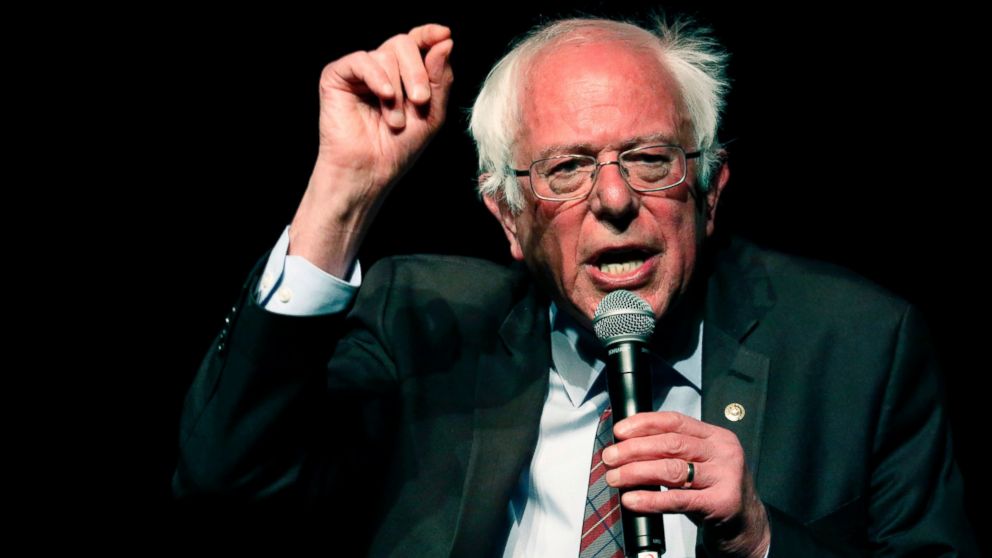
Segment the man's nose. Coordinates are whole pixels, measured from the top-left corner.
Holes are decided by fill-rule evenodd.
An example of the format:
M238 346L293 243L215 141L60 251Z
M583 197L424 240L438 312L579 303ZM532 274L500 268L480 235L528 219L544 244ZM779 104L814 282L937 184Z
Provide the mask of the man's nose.
M629 187L617 160L612 162L602 163L594 178L593 191L590 195L590 209L599 219L609 223L619 231L626 229L632 219L636 216L640 206L640 195Z

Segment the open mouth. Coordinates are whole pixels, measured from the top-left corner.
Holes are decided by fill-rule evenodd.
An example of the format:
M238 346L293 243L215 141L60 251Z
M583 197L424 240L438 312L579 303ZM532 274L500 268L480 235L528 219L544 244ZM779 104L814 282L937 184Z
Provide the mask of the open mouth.
M641 267L653 254L645 250L639 249L624 249L620 250L605 251L595 259L594 264L601 272L610 275L621 275L629 273Z

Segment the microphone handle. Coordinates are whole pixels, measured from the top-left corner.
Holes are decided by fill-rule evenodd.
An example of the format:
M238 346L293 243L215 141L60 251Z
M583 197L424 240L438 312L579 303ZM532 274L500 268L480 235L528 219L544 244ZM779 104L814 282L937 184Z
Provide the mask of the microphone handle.
M607 347L607 382L614 423L640 412L653 412L653 393L651 383L650 365L647 358L647 352L642 343L631 341L623 341ZM626 510L621 507L621 519L623 528L625 555L629 558L637 558L660 557L666 551L662 514L649 514L637 513ZM660 490L660 486L645 486L620 489L620 495L633 490Z

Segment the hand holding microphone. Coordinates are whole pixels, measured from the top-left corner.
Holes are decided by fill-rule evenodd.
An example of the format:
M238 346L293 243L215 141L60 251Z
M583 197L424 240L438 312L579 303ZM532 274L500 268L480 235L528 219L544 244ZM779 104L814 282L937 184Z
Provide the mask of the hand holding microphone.
M606 482L620 489L626 557L661 556L665 549L662 513L683 513L702 529L705 547L715 556L764 557L770 543L770 530L764 506L759 498L739 440L733 432L676 412L654 412L650 365L646 347L653 333L656 318L648 303L630 291L616 290L604 297L596 311L593 322L597 336L605 346L607 380L617 443L603 451L603 460L608 469ZM660 491L660 486L685 490Z

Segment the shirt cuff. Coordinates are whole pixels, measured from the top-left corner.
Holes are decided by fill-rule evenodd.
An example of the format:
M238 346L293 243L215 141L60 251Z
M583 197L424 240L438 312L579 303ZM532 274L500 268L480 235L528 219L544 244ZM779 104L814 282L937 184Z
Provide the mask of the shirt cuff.
M289 226L287 226L271 252L258 287L258 301L260 306L273 313L298 316L311 316L338 313L347 310L354 298L361 283L362 274L360 264L356 261L348 277L343 280L325 272L301 256L287 255L289 244Z

